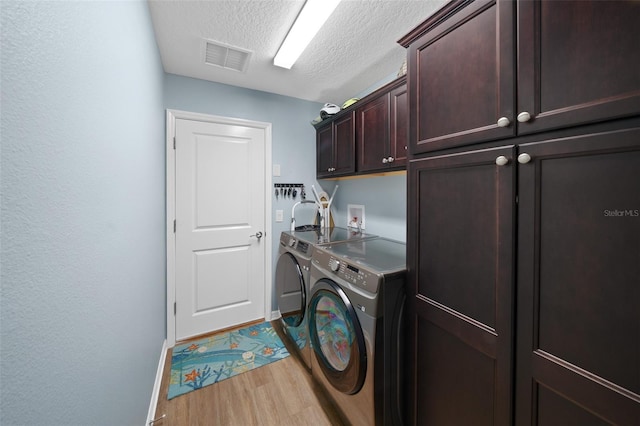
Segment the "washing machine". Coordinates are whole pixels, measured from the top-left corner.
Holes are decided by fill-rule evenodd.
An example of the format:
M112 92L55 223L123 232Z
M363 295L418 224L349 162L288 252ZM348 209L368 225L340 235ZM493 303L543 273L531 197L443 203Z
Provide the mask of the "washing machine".
M312 375L326 391L348 422L355 426L388 425L402 425L403 388L402 351L403 345L402 322L405 299L406 257L406 247L404 243L384 238L378 238L316 247L313 254L310 273L311 287L311 296L308 307L309 323L309 334L312 350Z
M311 353L308 335L308 323L307 306L309 299L310 282L309 275L312 251L318 246L322 246L340 241L355 241L373 238L377 236L350 229L337 227L329 228L311 227L302 227L300 231L285 231L281 233L280 239L278 260L276 265L275 280L277 303L281 316L280 320L287 339L293 344L307 369L311 369Z

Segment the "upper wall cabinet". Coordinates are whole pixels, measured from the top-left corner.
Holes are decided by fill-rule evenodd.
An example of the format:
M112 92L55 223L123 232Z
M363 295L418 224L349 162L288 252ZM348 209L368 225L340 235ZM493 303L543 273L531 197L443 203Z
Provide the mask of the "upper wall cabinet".
M381 172L406 168L408 118L407 113L407 93L405 79L396 80L391 86L385 86L384 92L373 99L360 104L356 110L356 119L357 127L356 136L357 158L357 173Z
M410 131L410 152L414 154L575 125L589 123L636 114L640 108L640 62L637 56L637 41L640 37L640 4L636 1L526 1L517 3L505 0L454 0L398 42L408 48Z
M384 86L332 117L316 125L317 133L317 178L329 178L401 170L406 168L408 124L408 102L406 77L401 77Z
M355 173L355 128L354 111L341 116L321 127L317 131L317 150L316 154L317 164L317 178L323 178L338 177Z

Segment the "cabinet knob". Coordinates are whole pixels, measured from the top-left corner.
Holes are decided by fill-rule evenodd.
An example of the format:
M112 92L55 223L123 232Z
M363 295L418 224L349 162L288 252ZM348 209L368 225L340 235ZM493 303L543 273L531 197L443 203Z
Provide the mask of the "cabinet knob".
M530 162L531 161L531 157L530 155L526 153L523 153L519 155L517 159L520 164L525 164Z
M509 163L509 159L507 157L503 156L500 156L496 158L495 163L499 166L503 166Z
M519 113L517 117L517 121L522 123L527 122L531 119L531 114L525 111L520 113Z
M383 158L382 161L383 165L384 164L388 163L388 159L387 158Z
M508 127L510 124L510 120L506 117L502 117L498 119L497 124L500 127Z
M395 158L394 160L394 157L390 157L392 156L388 157L388 162L390 163L394 162Z

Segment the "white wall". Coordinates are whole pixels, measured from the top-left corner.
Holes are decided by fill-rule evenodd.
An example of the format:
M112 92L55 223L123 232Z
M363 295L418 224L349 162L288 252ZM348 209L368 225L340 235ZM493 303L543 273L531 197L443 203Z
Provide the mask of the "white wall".
M145 421L161 347L165 336L164 117L162 102L162 70L146 2L49 2L1 1L1 79L2 89L1 230L0 425L142 425Z

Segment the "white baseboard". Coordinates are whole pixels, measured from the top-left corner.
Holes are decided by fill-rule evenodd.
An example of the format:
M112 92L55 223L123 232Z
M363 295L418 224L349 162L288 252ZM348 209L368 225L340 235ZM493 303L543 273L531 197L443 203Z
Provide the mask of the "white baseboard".
M167 340L165 339L163 343L159 361L154 385L152 393L151 398L149 409L145 426L149 425L152 420L154 420L160 391L161 384L167 352L168 351Z

